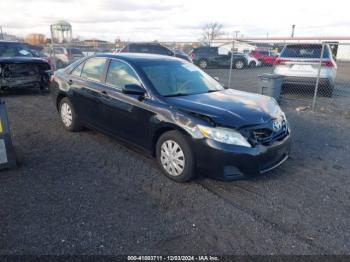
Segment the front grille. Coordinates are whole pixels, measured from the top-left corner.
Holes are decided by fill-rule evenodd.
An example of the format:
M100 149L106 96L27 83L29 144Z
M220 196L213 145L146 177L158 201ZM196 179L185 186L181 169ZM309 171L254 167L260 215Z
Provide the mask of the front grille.
M265 124L257 126L249 127L244 129L243 132L248 139L249 142L253 145L260 144L265 145L269 145L275 141L279 141L284 139L288 134L289 130L288 132L287 124L285 119L279 121L280 125L281 125L279 129L274 131L273 127L273 123L277 120L275 119Z

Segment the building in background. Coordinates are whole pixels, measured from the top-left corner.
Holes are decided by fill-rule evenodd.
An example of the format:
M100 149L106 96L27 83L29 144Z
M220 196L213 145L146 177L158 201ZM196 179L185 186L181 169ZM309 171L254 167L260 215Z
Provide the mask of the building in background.
M44 34L33 33L33 34L26 35L28 36L25 38L25 42L31 45L45 45L46 41L46 38Z
M3 32L2 35L2 39L0 39L1 40L9 41L22 42L24 41L24 39L15 35L10 34Z

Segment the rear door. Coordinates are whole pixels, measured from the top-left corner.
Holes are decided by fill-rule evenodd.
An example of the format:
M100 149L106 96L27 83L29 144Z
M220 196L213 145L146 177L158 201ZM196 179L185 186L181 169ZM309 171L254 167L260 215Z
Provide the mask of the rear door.
M222 53L220 53L218 48L216 50L217 56L217 60L218 62L216 63L220 66L221 66L225 67L230 66L231 62L231 53L228 49L227 51L229 52L225 53L220 54ZM234 54L234 58L235 60L235 56Z
M70 85L73 92L72 97L72 101L78 114L82 121L94 126L98 128L102 128L101 113L102 101L101 99L103 95L104 91L104 84L103 84L106 67L106 63L107 59L102 57L94 57L88 59L83 63L73 70L68 80L68 84Z

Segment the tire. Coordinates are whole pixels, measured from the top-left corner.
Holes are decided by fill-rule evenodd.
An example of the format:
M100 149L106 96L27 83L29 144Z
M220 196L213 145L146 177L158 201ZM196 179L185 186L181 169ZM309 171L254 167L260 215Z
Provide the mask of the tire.
M236 62L235 60L234 67L237 69L243 69L245 65L244 61L240 59L239 58Z
M200 60L199 60L198 64L201 69L207 69L208 68L208 64L207 60L203 59L202 59Z
M334 85L328 85L322 89L322 95L325 97L332 97L334 89Z
M169 178L177 182L186 182L191 180L195 178L194 167L195 167L194 158L193 154L184 136L180 132L176 131L169 131L160 136L157 142L156 147L156 156L158 164L163 173ZM172 160L176 154L170 156L170 160L168 157L172 150L176 150L178 157L174 158L178 160ZM170 148L169 152L166 148Z
M65 97L60 101L59 106L59 113L61 120L62 123L65 129L71 132L75 132L80 130L81 128L80 124L79 123L79 119L72 104L68 98L66 97Z
M252 67L256 67L256 63L257 62L254 61L250 62L249 67L254 68Z

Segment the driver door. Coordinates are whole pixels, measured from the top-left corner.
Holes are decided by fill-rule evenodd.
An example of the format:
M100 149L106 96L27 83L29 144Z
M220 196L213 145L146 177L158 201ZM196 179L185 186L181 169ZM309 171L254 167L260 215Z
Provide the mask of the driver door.
M102 100L103 108L102 113L103 117L104 127L107 132L129 141L139 146L143 147L147 147L148 128L150 119L154 114L148 110L149 106L148 105L149 101L147 97L140 100L138 95L124 94L121 89L128 84L136 84L142 86L142 85L134 70L127 64L121 60L111 59L108 68L105 81L105 91Z

